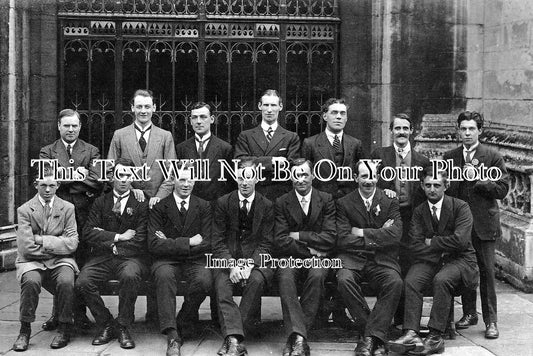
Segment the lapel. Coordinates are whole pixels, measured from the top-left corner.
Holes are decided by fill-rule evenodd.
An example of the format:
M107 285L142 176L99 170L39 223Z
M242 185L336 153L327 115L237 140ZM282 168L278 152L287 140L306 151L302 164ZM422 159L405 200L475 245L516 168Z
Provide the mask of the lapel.
M29 206L32 211L32 216L37 225L40 229L42 231L44 231L46 223L45 219L44 218L44 211L43 207L38 199L38 194L36 194L31 200L29 204Z
M218 138L212 134L211 135L211 139L210 137L208 144L206 145L205 152L204 150L205 155L204 159L208 159L209 161L210 171L214 171L214 170L210 168L215 164L219 164L219 163L216 158L217 155L219 151L218 149L219 145Z
M151 167L155 160L155 159L162 158L161 155L162 150L160 150L161 144L162 134L161 130L152 122L152 126L149 138L147 143L146 150L146 163L148 167ZM142 152L137 141L137 146L139 147L139 151L142 155Z
M365 226L358 226L362 228L369 226L368 225L370 224L369 213L370 212L367 212L365 204L361 195L358 189L356 189L353 193L354 196L353 203L355 209L363 219L364 223L365 221ZM376 196L375 194L372 204L373 205L376 200Z
M293 219L297 224L301 224L303 220L302 221L303 216L303 212L302 210L294 189L292 189L289 193L286 201L287 209L289 213Z
M198 211L199 211L199 204L198 200L199 199L192 195L191 194L189 202L189 206L186 217L183 229L184 232L188 231L188 230L193 222L196 222L196 220L200 219ZM197 222L201 224L201 220Z
M240 204L238 195L237 191L233 191L235 192L232 192L228 199L228 211L230 219L231 229L235 231L239 231L239 214Z
M60 217L63 212L64 207L64 203L61 199L56 196L54 199L54 202L52 208L51 215L45 227L46 234L57 229L61 221ZM41 208L42 210L42 205ZM44 213L44 208L43 211ZM59 229L62 230L64 229Z
M451 214L452 207L451 206L451 198L445 195L444 198L441 208L441 210L438 227L438 233L443 233L443 230L444 231Z
M179 208L178 208L174 197L174 193L173 192L166 198L165 207L166 211L166 215L167 215L169 220L176 230L181 231L183 227L183 226L179 225L179 223L182 219L179 215Z
M59 166L64 167L68 167L71 165L69 161L68 155L66 149L61 140L61 139L57 140L56 140L52 148L52 158L54 158L58 160L58 162ZM75 145L76 146L78 146L79 142L79 138ZM72 155L74 158L74 149L72 149Z
M450 156L452 157L454 166L462 167L463 163L463 148L462 143L459 147L454 150Z
M425 204L422 211L424 223L426 226L427 230L431 231L434 234L438 233L436 232L438 231L434 231L431 214L427 200L426 200L421 204ZM441 218L442 216L442 209L441 211ZM439 227L440 225L440 220L439 222Z
M127 213L128 208L132 209L133 213L138 203L133 194L130 191L130 195L128 198L126 205L122 214L120 218L120 231L127 230L127 229L134 214L132 213L131 215Z
M308 220L311 224L318 220L318 217L322 210L323 203L322 199L317 190L313 188L312 190L310 206L311 208L311 215L310 215ZM299 206L299 201L298 204Z
M329 141L325 132L321 132L318 136L316 140L316 144L318 153L324 158L329 160L334 161L334 157L333 154L332 149L330 149L331 145ZM344 143L347 141L343 139Z
M183 143L184 151L184 157L179 157L179 159L198 159L200 158L196 149L195 139L194 135L193 137L189 139Z
M254 211L252 231L253 236L257 235L260 223L263 217L264 207L264 200L263 196L256 192L254 203L255 204Z
M480 143L478 146L474 155L471 160L476 159L480 162L480 163L485 162L486 158L487 151L484 146Z
M343 143L344 154L343 165L346 166L350 166L350 162L352 161L352 154L353 156L355 142L350 139L352 138L345 133L344 132L342 141L343 140L342 145Z
M124 141L125 139L126 146L130 152L129 156L132 160L135 166L139 167L142 165L141 160L143 156L143 152L141 150L137 139L135 125L133 122L130 126L126 127ZM150 137L153 133L152 131Z
M282 141L286 134L285 130L283 129L279 123L277 128L274 132L272 140L268 144L266 153L267 155L275 149L278 144ZM265 135L262 132L263 136ZM266 142L266 138L265 136L265 140Z
M262 152L266 153L268 148L269 144L264 134L260 124L258 126L251 130L252 136L254 140L258 145L261 148ZM274 141L274 137L277 135L274 135L273 139ZM279 125L278 128L279 130Z
M86 146L80 139L78 139L72 149L72 151L71 156L74 161L74 165L76 166L81 164L84 157L85 156ZM66 149L64 149L66 156L67 154Z

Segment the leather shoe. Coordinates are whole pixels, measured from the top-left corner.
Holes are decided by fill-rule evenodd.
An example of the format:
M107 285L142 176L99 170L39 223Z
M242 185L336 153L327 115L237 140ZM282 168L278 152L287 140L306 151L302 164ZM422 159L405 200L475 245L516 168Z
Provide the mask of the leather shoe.
M355 352L355 356L373 356L374 353L377 347L377 340L376 338L371 336L366 336L368 337L364 337L362 341L358 343L356 348L354 352Z
M458 330L466 329L470 326L477 325L478 321L478 317L477 314L465 314L455 325Z
M116 338L116 331L113 324L107 324L95 337L92 342L92 345L103 345L108 343L115 338Z
M294 337L291 347L291 351L290 356L310 356L310 349L305 338L302 336L298 334L297 333Z
M392 341L389 341L388 346L390 350L396 353L403 354L409 352L409 351L420 352L424 349L423 342L419 335L413 330L407 330L404 335L397 339Z
M181 352L180 350L183 342L181 340L175 339L171 339L168 343L166 352L166 356L181 356Z
M290 354L292 350L292 334L287 340L287 341L284 347L282 352L282 356L290 356Z
M49 319L42 324L42 329L46 331L51 331L57 329L59 323L57 319L53 314Z
M222 346L219 350L218 353L219 355L230 356L241 356L248 355L247 351L244 345L242 345L236 337L229 335L231 336L226 336L226 337ZM222 353L219 352L224 352Z
M13 346L13 350L18 352L25 351L28 349L30 335L22 333L20 334L19 334Z
M120 347L124 349L130 349L135 348L135 343L129 332L125 326L120 325L118 329L118 340L120 344Z
M434 354L439 354L443 353L445 349L444 344L444 340L440 334L441 333L435 333L431 332L424 340L423 344L424 348L421 352L416 352L412 351L408 353L409 355L424 356Z
M70 335L64 332L60 332L57 336L56 335L49 346L53 349L59 349L64 347L67 346L70 340Z
M490 339L497 339L499 336L499 332L496 323L490 323L486 326L485 337L485 338Z

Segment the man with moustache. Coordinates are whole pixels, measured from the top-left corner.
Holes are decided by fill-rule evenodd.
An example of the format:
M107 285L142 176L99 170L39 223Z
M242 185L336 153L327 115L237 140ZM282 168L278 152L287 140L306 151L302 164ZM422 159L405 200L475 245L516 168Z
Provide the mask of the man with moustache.
M448 186L446 170L433 175L432 167L426 167L421 173L421 185L428 199L414 209L410 233L410 249L413 263L404 281L405 305L405 313L403 323L404 335L396 340L389 342L389 350L402 354L407 352L411 355L427 355L444 352L444 340L442 336L446 328L454 294L461 288L476 288L478 275L475 252L470 239L473 221L472 215L467 203L459 199L444 195ZM423 342L418 334L420 327L423 303L423 291L429 286L433 288L433 302L428 325L430 332Z
M227 193L230 185L229 182L220 180L221 169L219 159L226 160L231 166L232 154L232 148L230 144L213 135L211 131L211 125L214 121L214 117L210 112L210 105L203 102L198 102L192 105L190 120L191 125L195 133L193 137L177 145L176 150L176 155L178 159L208 159L210 181L197 181L194 186L193 194L200 198L214 203L218 198Z
M361 160L356 165L356 179L358 186L356 190L337 201L337 230L339 235L337 245L338 256L342 261L343 267L337 272L338 290L358 326L360 336L364 336L355 349L355 356L386 355L384 347L387 340L387 333L402 292L403 284L397 259L402 227L398 200L387 196L381 189L377 188L377 166L369 160ZM370 282L371 286L377 293L377 301L371 313L361 289L361 282L363 278Z
M347 113L348 107L344 99L329 98L323 106L323 118L326 123L325 131L314 136L305 139L302 146L302 156L315 164L322 159L327 159L334 163L336 167L348 167L353 171L356 163L363 157L362 146L361 141L347 134L343 131L347 121ZM353 190L355 185L354 181L339 182L337 175L330 179L332 172L330 164L322 163L319 170L320 176L328 180L323 181L316 179L313 180L313 186L322 191L332 194L333 198L337 199L344 196Z
M93 165L93 161L101 158L98 148L79 138L81 123L79 113L71 109L64 109L59 113L58 122L58 130L61 138L50 144L40 149L39 159L56 159L59 167L66 168L72 167L76 170L73 177L69 180L62 180L56 192L57 196L73 204L75 208L75 214L78 230L78 236L82 235L83 228L94 200L101 193L102 185L98 180L99 176L97 170ZM85 329L89 328L93 325L86 316L85 306L76 301L75 310L75 324L79 327ZM84 242L81 240L75 253L76 262L80 268L84 265L89 251ZM56 329L59 322L55 311L57 306L56 300L54 298L52 316L42 324L42 329L48 331Z
M391 135L394 143L390 146L379 148L371 154L371 159L381 159L381 168L386 167L401 168L410 169L414 167L421 167L422 169L430 165L429 159L425 156L412 149L410 139L413 133L413 123L408 114L401 113L394 116L390 126ZM402 277L405 277L411 264L411 258L409 255L409 249L408 232L414 208L425 200L425 195L421 188L418 180L413 180L409 181L398 174L394 180L385 181L380 174L377 186L385 191L386 194L392 197L396 196L399 200L401 220L402 218L403 228L399 251L399 263L401 270ZM403 318L403 300L398 306L398 310L395 317L395 323L400 323Z
M242 161L239 166L237 177L238 190L230 193L218 199L216 206L213 228L213 251L214 257L228 261L232 259L253 259L253 265L248 265L226 269L214 269L215 287L219 318L225 339L218 355L236 356L246 354L246 349L242 343L244 335L257 334L255 316L261 312L261 296L266 285L270 283L273 276L274 270L270 268L260 268L261 262L261 254L271 254L274 224L272 203L260 193L255 191L255 186L258 180L257 166L251 161ZM233 300L233 288L234 284L240 284L242 288L242 296L239 307Z
M59 183L55 180L53 171L49 169L37 173L34 184L38 193L30 200L17 209L17 217L18 221L17 238L18 255L15 262L17 275L21 287L20 304L20 318L21 326L19 335L13 346L13 351L27 351L31 334L31 324L35 319L35 314L38 304L41 285L56 297L57 305L58 334L53 340L49 347L56 349L65 347L70 341L70 334L73 327L72 308L74 297L74 283L75 273L79 272L77 264L72 257L78 245L78 237L74 205L56 196Z
M331 195L312 188L312 163L300 157L292 163L291 174L293 189L276 200L275 207L275 232L274 243L280 257L309 258L315 256L319 258L327 256L335 246L336 235L335 212L335 205ZM303 268L278 268L279 278L279 287L284 323L288 337L283 353L284 356L310 356L310 351L307 341L307 333L313 323L324 293L324 282L329 270L322 268ZM302 292L299 300L297 288L298 280L304 280Z
M135 343L128 329L134 321L134 312L137 293L141 283L148 270L148 260L146 240L147 231L148 209L147 202L138 202L131 192L131 173L125 171L126 167L131 167L133 163L121 157L115 163L115 173L113 179L113 191L97 198L90 213L82 238L91 249L90 258L87 263L82 269L76 281L77 297L83 299L93 315L100 330L92 341L92 345L103 345L117 337L121 348L130 349L135 347ZM114 320L112 315L106 307L99 293L98 285L110 279L118 279L120 283L119 290L118 318Z
M279 181L281 182L272 181L274 169L276 163L281 166L287 165L298 156L300 148L300 141L298 135L281 127L278 122L279 113L283 107L281 98L276 90L269 89L264 92L258 105L259 110L261 110L262 120L260 125L252 129L241 132L237 139L235 146L235 150L234 157L238 159L253 159L264 168L264 175L266 179L257 184L256 190L272 201L290 190L290 186L287 182Z
M212 229L212 216L210 203L191 194L195 183L192 178L191 167L183 166L176 174L173 193L154 206L149 214L148 235L148 248L153 260L151 271L155 285L160 327L161 332L167 336L167 356L179 356L183 340L182 333L185 328L194 328L200 305L210 293L212 284L211 271L205 267L205 254L211 252L210 240ZM181 310L176 318L176 296L179 280L186 279L188 287Z
M154 125L152 121L153 114L156 110L156 106L153 101L154 97L151 91L139 89L133 94L131 109L135 116L135 121L130 125L115 131L111 141L107 159L125 158L132 161L137 168L145 164L149 169L148 174L150 179L132 183L132 192L137 200L143 202L146 194L149 198L149 208L152 209L154 205L167 196L172 192L172 181L163 181L163 174L156 160L160 159L167 160L176 158L174 143L171 133Z
M475 168L483 165L487 169L495 166L502 174L500 180L472 181L463 180L451 182L448 194L463 200L467 202L474 218L474 223L472 231L472 241L476 254L480 275L480 289L483 320L486 327L484 336L488 339L495 339L499 337L499 332L497 326L497 297L495 287L495 250L496 240L501 237L501 230L499 210L497 199L503 199L507 195L509 187L507 170L502 156L497 152L480 143L478 138L482 132L484 120L480 113L467 111L459 114L457 121L458 131L462 142L461 146L445 153L443 157L444 160L452 160L453 166L466 168ZM470 290L466 289L462 295L463 309L463 316L456 324L456 329L465 329L472 325L476 325L478 321L476 306L477 294L475 289Z

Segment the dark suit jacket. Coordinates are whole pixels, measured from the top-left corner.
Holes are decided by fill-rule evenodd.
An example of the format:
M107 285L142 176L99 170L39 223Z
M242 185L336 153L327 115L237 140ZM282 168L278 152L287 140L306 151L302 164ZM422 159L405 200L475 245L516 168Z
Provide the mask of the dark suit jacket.
M456 264L460 271L463 283L468 289L476 288L479 274L476 257L471 241L471 234L473 219L467 203L459 199L450 197L445 195L442 207L437 231L434 232L429 205L425 202L416 207L413 213L410 230L410 251L415 263L429 263L434 264L447 263ZM425 238L431 238L430 247L425 244Z
M500 214L497 199L504 199L509 190L508 175L502 156L497 152L490 149L483 144L479 144L473 158L478 160L479 164L484 164L486 168L493 167L498 167L503 173L502 178L498 181L477 181L473 182L463 181L458 181L450 182L450 186L446 193L465 201L469 204L474 220L474 231L481 240L494 240L501 237ZM461 146L445 153L443 157L444 160L452 159L454 166L462 167L464 165L463 148L461 144Z
M266 139L265 135L260 125L252 129L241 132L237 139L234 156L239 159L254 159L257 163L261 163L264 168L264 175L267 179L263 182L259 182L258 185L268 185L272 184L271 180L273 172L272 157L286 157L290 162L299 156L298 155L300 148L300 140L296 133L286 130L278 124L277 128L270 143Z
M393 145L376 149L371 155L371 159L382 159L381 163L382 167L396 167L396 153ZM411 195L410 198L410 205L412 209L427 199L420 185L420 180L409 181ZM425 156L417 152L411 148L411 167L419 166L422 167L426 167L430 165L429 159ZM377 186L382 189L389 189L395 191L395 180L387 181L383 180L380 174Z
M151 180L139 182L133 182L132 187L143 190L149 197L158 197L162 199L172 193L174 183L170 180L164 181L162 172L156 159L175 159L176 157L174 144L172 135L169 131L161 129L152 123L152 127L144 154L140 147L136 135L134 124L129 125L114 132L107 157L109 159L116 159L123 157L131 160L136 167L141 167L144 161L150 169L148 174Z
M362 270L366 263L372 261L378 265L394 269L400 273L400 268L398 264L398 250L402 232L402 223L399 210L399 203L397 199L388 198L381 189L377 188L372 203L371 209L368 213L358 189L354 191L337 201L337 230L339 235L337 243L337 252L342 261L344 268ZM363 228L363 237L354 236L351 232L352 227ZM382 227L388 219L395 220L391 227Z
M204 159L209 159L209 174L211 178L211 182L197 181L193 190L193 194L204 200L211 201L215 200L229 191L230 182L219 181L221 171L220 166L219 159L226 160L232 168L232 148L230 144L213 135L212 134L204 151ZM196 147L195 136L175 146L177 159L200 159Z
M217 200L213 229L213 238L212 242L215 257L224 259L235 258L240 236L239 223L239 199L237 190L223 196ZM243 254L243 258L253 258L255 265L259 266L261 258L259 254L267 254L271 252L273 239L274 218L273 215L273 203L256 191L254 201L254 211L252 229L252 234L240 242Z
M210 204L206 201L195 196L191 195L189 203L189 208L184 223L180 224L179 210L174 199L174 194L171 194L153 207L149 213L148 236L148 245L149 251L153 258L153 269L163 264L195 259L205 259L205 253L211 253L212 216ZM195 246L190 246L188 239L199 233L203 239L202 244ZM156 230L165 233L166 239L160 239L155 234Z
M147 245L146 241L147 233L148 207L147 201L142 203L136 200L134 196L130 192L123 214L119 216L112 212L114 203L113 196L113 192L110 192L96 199L92 207L86 224L84 228L83 235L81 240L86 242L91 248L91 264L98 263L114 257L113 252L113 245L115 245L119 257L128 258L137 257L142 258L147 256ZM137 231L134 238L128 241L121 241L114 243L115 235L123 233L129 229Z
M294 189L278 198L275 204L275 232L274 243L279 255L286 256L292 256L296 258L306 258L312 256L308 248L309 247L324 253L329 253L333 250L336 240L335 205L332 196L329 194L313 188L311 196L310 208L311 210L307 226L304 223L304 215ZM299 240L295 240L289 236L289 232L299 232Z
M100 154L98 148L80 139L78 139L72 149L71 156L74 162L70 164L67 151L61 139L60 139L51 144L41 148L39 155L39 159L57 159L60 167L83 167L89 170L88 178L83 181L62 181L59 190L70 194L83 193L99 194L103 185L98 181L99 175L97 167L92 166L93 160L100 159Z
M314 163L324 159L328 159L334 162L334 158L330 143L325 132L319 134L305 139L302 146L301 156ZM344 152L344 158L342 166L346 167L350 167L352 171L355 171L355 166L356 162L363 158L363 153L361 141L344 133L342 141ZM312 184L319 190L332 194L334 198L339 198L347 194L355 189L356 185L355 181L338 182L336 178L323 182L315 178ZM320 175L325 178L330 176L331 170L328 164L322 164L320 167Z

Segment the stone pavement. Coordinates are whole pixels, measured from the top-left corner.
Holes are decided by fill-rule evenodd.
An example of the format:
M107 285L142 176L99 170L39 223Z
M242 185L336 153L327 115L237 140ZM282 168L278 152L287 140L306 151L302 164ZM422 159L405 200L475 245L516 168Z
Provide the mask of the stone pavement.
M498 282L499 327L501 336L496 340L488 340L483 337L484 327L480 324L467 330L461 331L456 340L447 340L444 356L488 356L492 355L511 356L533 356L533 294L525 294L502 282ZM68 356L87 355L109 356L122 355L134 356L143 355L165 355L166 339L152 326L144 322L146 304L144 296L138 299L136 307L136 322L133 333L137 346L134 350L122 350L116 341L102 346L91 346L94 329L76 336L66 348L59 350L50 350L49 345L56 332L41 331L41 323L48 318L51 310L52 299L50 294L43 290L37 312L37 320L32 325L33 332L30 342L30 349L21 355L37 355L41 356L54 355ZM20 325L18 321L19 295L19 286L16 280L14 271L0 273L0 355L15 355L11 348L18 334ZM263 302L262 318L264 322L262 338L245 342L250 356L280 355L285 342L279 298L264 297ZM328 328L313 331L310 336L311 355L318 356L326 355L330 356L353 355L355 339L351 332L336 328ZM215 355L222 342L222 337L219 331L211 327L208 321L210 317L208 301L203 303L200 312L201 323L203 330L191 340L187 340L182 350L182 355ZM113 314L117 313L118 298L110 296L104 298ZM456 298L455 315L457 320L461 315L460 298ZM429 314L431 298L424 305L425 323ZM369 304L375 301L370 297Z

